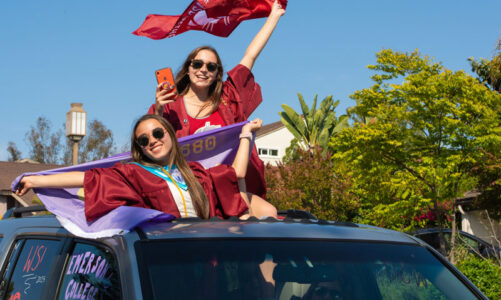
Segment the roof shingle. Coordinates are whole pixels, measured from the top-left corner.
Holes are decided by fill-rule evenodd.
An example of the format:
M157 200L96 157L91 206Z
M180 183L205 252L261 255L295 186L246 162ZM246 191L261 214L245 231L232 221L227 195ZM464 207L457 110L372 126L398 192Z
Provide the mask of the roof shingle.
M14 179L20 175L27 172L35 172L57 168L64 167L60 165L47 164L12 162L8 162L0 161L0 192L5 193L11 191L11 184ZM30 192L21 197L21 198L31 205L34 194L31 190Z

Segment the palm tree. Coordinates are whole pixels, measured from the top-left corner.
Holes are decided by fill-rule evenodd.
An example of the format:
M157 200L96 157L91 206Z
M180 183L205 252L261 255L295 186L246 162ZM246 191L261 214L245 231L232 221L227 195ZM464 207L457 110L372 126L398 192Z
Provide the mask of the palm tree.
M311 109L306 104L302 95L298 92L298 96L302 111L302 115L300 115L287 105L281 104L284 111L278 112L281 117L281 121L284 125L295 137L302 148L311 150L319 145L323 150L327 149L330 138L335 135L343 129L349 126L347 115L342 115L338 118L336 117L335 110L339 103L339 100L334 102L331 94L323 99L318 110L316 109L317 101L317 95L315 95Z

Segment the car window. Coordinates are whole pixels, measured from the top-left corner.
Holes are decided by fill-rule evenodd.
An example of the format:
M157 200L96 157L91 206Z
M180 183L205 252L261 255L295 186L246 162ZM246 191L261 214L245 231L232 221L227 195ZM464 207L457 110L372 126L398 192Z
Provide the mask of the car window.
M8 281L11 275L13 267L15 264L15 260L17 259L19 251L22 247L24 240L20 240L16 241L12 249L9 257L7 261L7 264L2 274L2 280L0 284L0 298L3 299L3 297L8 289L7 287L8 285Z
M120 285L116 261L111 251L104 247L98 246L94 244L80 243L76 243L72 252L69 256L63 274L63 280L59 292L58 299L121 299Z
M312 241L271 241L255 240L237 241L225 240L193 241L140 241L135 244L144 299L161 299L167 295L171 299L277 299L281 300L318 299L476 299L469 289L445 266L425 248L411 245L358 242Z
M479 242L465 235L457 235L459 236L459 240L468 248L475 249L473 250L479 251L481 247L481 246Z
M27 239L23 243L19 241L16 244L7 269L12 268L12 274L5 288L5 299L40 299L45 285L48 282L50 273L55 263L61 248L61 241L57 240ZM9 271L5 273L10 273L10 269Z
M432 233L425 233L423 234L417 234L416 237L417 237L425 242L435 249L439 249L440 247L439 241L438 234Z

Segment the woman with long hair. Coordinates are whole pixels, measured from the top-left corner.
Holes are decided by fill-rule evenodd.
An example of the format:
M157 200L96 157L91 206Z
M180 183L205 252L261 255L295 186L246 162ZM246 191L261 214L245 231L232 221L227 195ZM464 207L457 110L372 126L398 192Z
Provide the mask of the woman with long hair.
M254 77L251 71L256 60L268 41L280 18L286 12L276 0L272 6L270 14L265 23L249 45L239 65L229 71L227 80L223 81L223 68L221 60L215 49L209 46L198 47L191 52L185 60L175 78L176 89L165 82L158 84L156 91L156 102L150 108L148 113L162 116L170 122L176 131L176 137L182 137L247 120L250 115L262 101L260 86L254 81ZM247 191L265 198L266 188L264 177L264 164L258 157L256 148L253 147L249 168L246 177Z
M88 221L92 221L119 206L125 205L156 209L177 217L198 217L206 219L211 216L227 217L232 216L246 217L251 216L261 217L268 216L276 217L276 209L270 204L257 196L246 193L241 182L245 175L248 163L251 133L261 127L263 121L257 120L251 121L242 127L239 147L232 165L220 165L206 170L198 163L185 161L173 128L164 118L154 115L145 115L136 122L131 137L131 163L119 163L109 168L96 168L81 172L69 172L52 175L38 176L26 176L21 179L16 191L17 195L22 195L32 188L55 188L84 187L85 213Z

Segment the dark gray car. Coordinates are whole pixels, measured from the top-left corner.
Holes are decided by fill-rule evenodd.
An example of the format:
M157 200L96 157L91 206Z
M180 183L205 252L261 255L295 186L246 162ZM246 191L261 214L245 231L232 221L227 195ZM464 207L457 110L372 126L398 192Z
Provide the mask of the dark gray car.
M1 276L0 290L2 299L244 299L486 299L473 284L431 247L412 236L376 227L347 223L320 221L310 218L302 219L287 217L281 220L218 220L181 219L166 223L145 223L129 233L95 240L79 238L67 232L52 215L8 219L0 221L0 254Z

